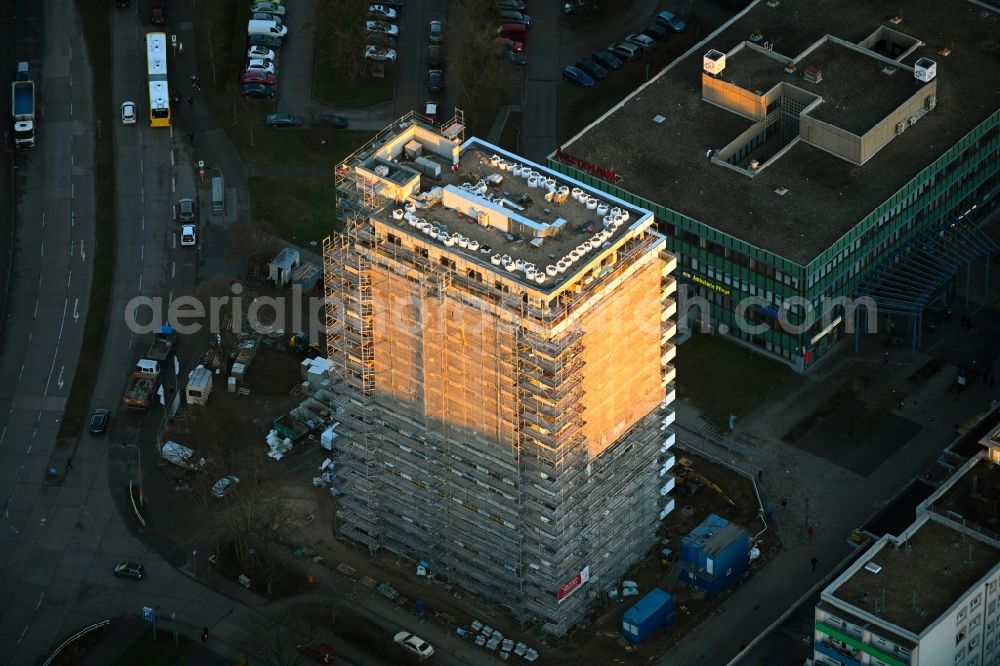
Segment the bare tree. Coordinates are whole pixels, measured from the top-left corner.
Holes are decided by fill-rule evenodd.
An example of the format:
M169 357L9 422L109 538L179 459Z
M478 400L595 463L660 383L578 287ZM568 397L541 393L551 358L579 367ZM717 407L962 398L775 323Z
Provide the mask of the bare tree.
M250 655L259 659L261 663L271 664L275 666L299 666L306 663L304 651L299 649L299 645L305 645L301 639L296 637L296 633L282 624L288 620L282 616L275 615L268 617L269 621L245 628L239 641L240 645L248 651Z

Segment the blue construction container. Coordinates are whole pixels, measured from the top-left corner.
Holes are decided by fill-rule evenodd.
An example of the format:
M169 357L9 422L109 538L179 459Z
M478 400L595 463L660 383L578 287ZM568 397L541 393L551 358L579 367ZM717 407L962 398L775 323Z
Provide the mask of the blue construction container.
M672 598L670 594L659 588L654 588L629 609L625 612L622 622L622 632L624 637L636 642L642 642L652 633L661 626L673 624L674 615Z
M700 587L713 596L719 594L746 571L749 561L749 536L745 530L713 514L683 539L681 550L682 571L681 578Z

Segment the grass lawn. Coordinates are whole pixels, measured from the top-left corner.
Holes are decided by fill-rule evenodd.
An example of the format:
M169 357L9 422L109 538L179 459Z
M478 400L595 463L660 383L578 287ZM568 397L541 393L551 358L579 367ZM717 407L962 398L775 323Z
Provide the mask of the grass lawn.
M676 359L678 394L680 398L691 402L700 409L707 420L722 431L726 429L729 415L742 416L779 386L794 376L794 372L787 366L719 336L702 334L696 334L678 348Z
M307 249L311 240L320 242L336 229L334 180L331 172L331 178L274 177L255 177L250 179L251 202L254 220L275 235Z
M252 163L282 165L309 165L324 164L332 166L361 146L373 135L369 132L347 131L321 127L291 130L274 130L264 126L264 118L270 111L251 109L240 109L238 113L239 120L236 126L227 127L228 134L245 160Z
M151 630L147 632L116 662L116 666L171 666L175 664L185 664L189 663L188 655L190 639L184 636L179 636L179 646L175 645L172 633L161 628L155 641Z
M336 25L340 24L347 30L360 34L364 33L365 11L367 3L354 2L324 3L318 11L317 20L315 62L313 77L313 97L331 105L342 108L365 108L394 99L396 72L396 64L366 62L365 74L354 80L345 75L347 68L341 60L337 42L338 36ZM370 75L376 69L382 70L384 75L380 77ZM328 16L334 12L340 12L341 16Z

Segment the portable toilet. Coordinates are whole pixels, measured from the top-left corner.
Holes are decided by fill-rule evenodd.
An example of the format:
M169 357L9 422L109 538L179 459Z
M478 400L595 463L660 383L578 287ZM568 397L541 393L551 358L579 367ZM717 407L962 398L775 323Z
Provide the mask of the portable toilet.
M661 588L654 588L629 609L625 613L622 620L622 633L624 637L634 642L642 642L657 629L662 626L671 626L674 622L674 616L672 596Z
M189 373L188 381L185 393L185 397L187 405L197 405L204 406L206 405L213 386L213 377L211 371L205 367L200 365Z
M225 194L224 179L220 176L216 176L211 179L212 209L212 215L223 215L225 212Z

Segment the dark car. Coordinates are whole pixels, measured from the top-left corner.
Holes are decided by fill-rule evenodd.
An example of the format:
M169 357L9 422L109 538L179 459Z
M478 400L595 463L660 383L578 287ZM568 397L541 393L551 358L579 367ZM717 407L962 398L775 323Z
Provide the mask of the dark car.
M304 123L304 119L300 116L294 114L284 113L268 115L265 122L267 126L275 129L301 127Z
M437 45L430 45L427 50L428 58L428 66L431 68L441 68L443 64L443 55L441 46Z
M159 26L163 26L165 23L165 9L160 5L155 5L151 7L150 21L152 25Z
M443 87L443 74L442 70L436 69L432 69L428 71L428 90L432 92L440 92Z
M379 46L385 48L391 48L397 46L397 38L381 33L368 33L366 36L366 45Z
M102 434L106 431L111 412L107 409L96 409L91 418L89 430L92 434Z
M346 129L349 125L349 121L345 118L341 116L329 113L321 113L313 116L313 124L327 126L336 129Z
M275 74L258 71L246 71L241 77L241 83L246 84L251 84L253 83L273 86L277 84L277 78Z
M658 24L653 24L641 32L658 42L665 40L669 34L668 30L664 27Z
M261 46L274 49L280 48L282 44L282 38L274 35L258 35L250 35L248 39L250 46Z
M505 10L500 12L498 16L500 23L508 23L523 24L529 26L531 25L531 17L518 11Z
M672 13L667 11L661 11L657 16L656 22L676 32L681 32L685 30L686 26L685 22Z
M177 208L177 220L183 222L192 222L196 220L197 211L197 207L194 199L190 198L185 198L178 201Z
M617 56L609 51L603 50L595 52L592 56L592 60L610 71L615 71L621 69L625 63Z
M144 576L144 568L142 564L133 563L126 561L121 561L113 568L113 574L117 577L121 577L132 578L141 581Z
M439 20L434 20L429 22L429 39L431 43L441 43L443 40L443 23Z
M276 95L276 86L254 83L252 84L245 84L243 87L243 98L264 99L273 99Z
M594 86L594 79L578 68L573 66L566 66L562 71L562 78L566 81L583 88L588 88Z
M592 60L582 59L575 63L575 66L596 80L602 80L606 78L609 71Z
M498 56L503 60L513 63L517 65L523 66L527 64L527 57L522 53L512 51L508 49L503 49Z

